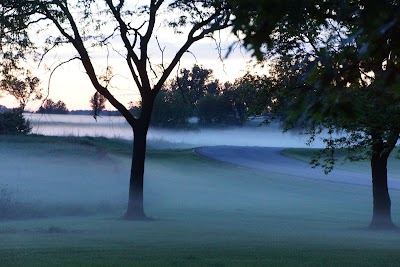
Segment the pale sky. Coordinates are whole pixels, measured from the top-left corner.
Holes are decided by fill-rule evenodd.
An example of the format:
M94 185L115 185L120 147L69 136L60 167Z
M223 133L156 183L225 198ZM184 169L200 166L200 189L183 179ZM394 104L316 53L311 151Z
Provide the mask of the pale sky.
M88 78L83 67L79 61L74 61L64 65L55 71L49 84L49 69L53 69L56 65L72 57L77 54L70 44L48 54L38 70L37 63L30 63L31 70L41 81L41 86L44 95L56 101L60 100L64 101L70 110L90 108L89 99L96 92ZM190 68L195 64L201 65L214 71L214 77L222 81L232 81L244 75L246 71L266 73L266 70L260 70L253 67L255 61L251 59L250 55L244 48L236 47L227 59L220 61L215 42L208 37L196 43L189 49L191 53L186 53L181 60L180 68ZM103 73L107 65L112 66L115 76L110 84L112 92L121 103L125 104L139 100L139 94L128 70L125 60L115 52L111 51L91 49L90 54L93 59L97 74ZM186 35L176 35L171 28L159 27L153 35L158 37L160 44L164 49L164 62L168 62L186 39ZM219 33L214 36L220 43L223 49L227 49L236 38L227 29L223 32ZM149 56L154 64L161 64L161 52L154 40L150 45ZM9 107L18 105L17 101L3 94L0 103ZM28 104L27 109L36 110L40 107L42 101L32 101ZM118 40L113 41L113 46L118 48L122 43ZM173 70L169 78L176 78L177 71ZM106 109L114 109L109 103ZM226 50L223 50L221 55L225 56ZM45 37L35 36L35 38L42 39ZM47 35L47 30L42 34Z

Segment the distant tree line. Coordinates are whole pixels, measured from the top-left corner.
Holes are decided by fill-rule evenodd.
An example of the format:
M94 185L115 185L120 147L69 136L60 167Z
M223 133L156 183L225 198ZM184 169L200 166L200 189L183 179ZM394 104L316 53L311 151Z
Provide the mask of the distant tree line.
M271 101L273 89L273 83L271 79L264 75L253 75L248 73L242 77L237 79L232 83L228 82L222 83L217 79L213 77L213 71L198 65L194 65L191 69L182 69L178 77L170 80L163 86L155 100L153 111L150 124L155 127L176 128L182 128L191 127L190 118L196 118L199 126L216 126L241 125L251 116L264 115L268 115L268 105ZM140 102L135 104L131 103L130 108L131 113L138 117L140 114Z
M47 99L42 105L37 112L38 113L58 114L66 114L70 111L67 108L66 104L62 101L60 100L57 102L55 102L51 99Z

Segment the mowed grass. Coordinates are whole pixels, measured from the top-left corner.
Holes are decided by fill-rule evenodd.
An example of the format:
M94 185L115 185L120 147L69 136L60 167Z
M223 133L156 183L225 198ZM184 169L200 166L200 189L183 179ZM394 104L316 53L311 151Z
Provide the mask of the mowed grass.
M51 216L35 218L28 220L9 220L0 222L0 252L1 266L398 266L400 261L400 232L374 232L367 229L371 214L371 187L304 179L297 177L243 168L218 162L196 155L190 150L150 150L147 157L145 184L145 200L146 212L155 219L148 222L136 222L121 220L126 204L130 165L130 144L122 141L97 138L28 137L0 137L1 170L13 167L9 162L20 161L18 170L3 172L7 176L8 186L14 186L23 194L24 190L17 187L19 180L26 180L28 174L38 185L30 189L38 195L31 195L23 201L31 200L32 205L40 205L42 210L57 208L61 209L80 204L94 211L84 216ZM52 198L48 195L58 191L80 191L88 194L68 199L69 194L63 193L63 201L54 206L58 196ZM400 209L395 209L400 200L400 193L396 191L392 195L394 221L400 225ZM97 210L98 204L108 203L109 209ZM46 177L43 171L52 171L58 175ZM54 192L40 191L45 184ZM35 164L24 163L35 160Z
M370 160L363 160L352 162L346 159L347 152L343 150L338 150L335 156L337 163L333 167L350 171L370 173ZM311 158L312 159L320 149L310 148L291 148L285 149L282 152L283 155L306 162L310 162ZM400 179L400 162L399 157L400 153L400 149L396 147L392 152L389 158L388 163L388 173L390 178Z

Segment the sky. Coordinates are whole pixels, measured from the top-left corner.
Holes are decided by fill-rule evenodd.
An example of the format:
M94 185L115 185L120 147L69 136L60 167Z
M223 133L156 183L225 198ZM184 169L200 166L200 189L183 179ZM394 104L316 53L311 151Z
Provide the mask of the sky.
M32 71L41 81L43 95L55 101L61 100L66 103L69 110L90 109L89 101L95 90L86 74L84 69L79 61L73 61L60 67L50 76L51 71L60 63L73 57L76 53L71 45L67 45L48 53L39 66L36 62L27 63ZM244 75L246 71L266 73L266 70L254 66L255 61L244 48L237 45L227 59L225 55L228 48L236 39L229 29L214 35L215 40L208 38L196 42L182 58L179 67L189 69L196 63L214 71L214 77L222 82L232 81ZM88 48L98 74L104 73L107 65L112 66L114 76L110 84L109 89L120 102L127 106L130 101L135 102L140 99L139 93L129 72L125 60L115 51L97 48ZM171 28L163 27L163 18L161 18L159 27L155 28L154 36L158 38L160 47L164 49L162 53L155 39L150 43L149 56L154 66L160 64L163 56L164 63L170 60L186 39L186 34L176 34ZM57 35L57 30L50 28L46 29L33 37L40 42L52 34ZM10 107L19 105L15 99L3 95L0 99L0 104ZM112 40L114 49L123 53L123 46L118 36ZM29 101L27 109L33 111L39 108L43 101ZM223 59L221 60L217 48L216 41L220 43ZM170 75L170 79L177 76L177 67ZM106 109L114 109L108 102Z

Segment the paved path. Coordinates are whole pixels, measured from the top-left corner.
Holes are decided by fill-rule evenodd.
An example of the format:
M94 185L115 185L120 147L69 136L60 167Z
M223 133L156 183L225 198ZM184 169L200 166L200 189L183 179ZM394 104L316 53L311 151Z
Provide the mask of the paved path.
M213 146L211 147L204 147L196 148L195 152L200 155L224 162L251 168L289 175L293 175L305 178L353 184L371 186L371 180L369 171L363 172L356 172L335 168L330 174L326 175L323 172L321 168L312 169L308 163L282 155L281 152L284 148L268 147L250 147L228 146ZM400 180L388 178L389 188L400 190Z

